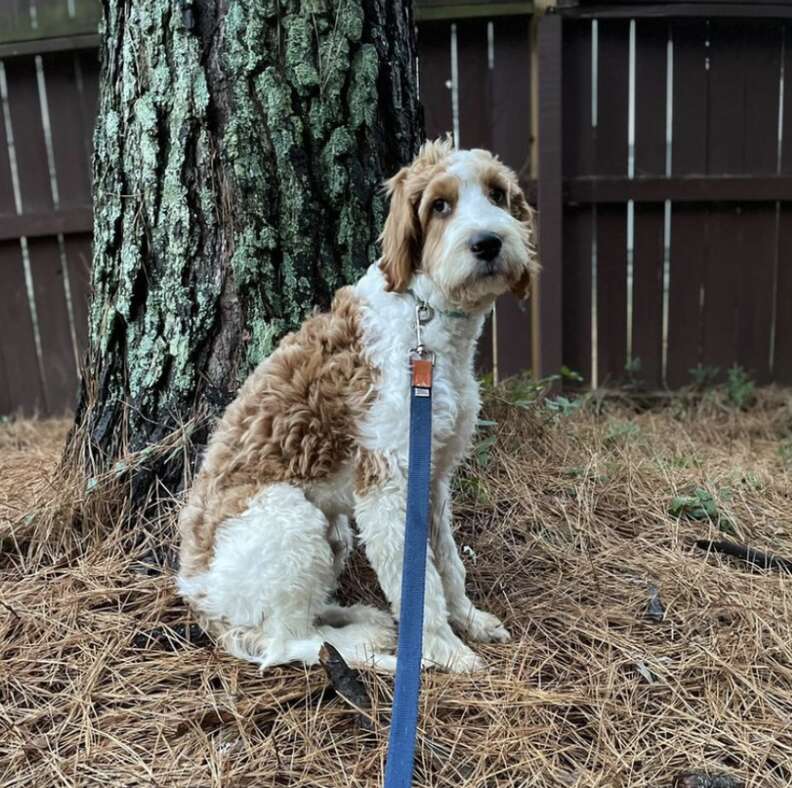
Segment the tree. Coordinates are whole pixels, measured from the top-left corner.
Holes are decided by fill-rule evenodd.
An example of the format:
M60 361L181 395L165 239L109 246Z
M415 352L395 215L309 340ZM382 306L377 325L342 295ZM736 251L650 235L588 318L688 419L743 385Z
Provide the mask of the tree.
M356 277L376 257L375 244L386 211L380 183L416 152L423 129L416 96L414 28L408 0L104 0L100 105L95 136L93 298L90 314L90 346L72 444L102 470L126 452L144 450L193 418L220 412L254 365L315 306L328 307L333 291ZM156 478L175 489L183 479L183 460L172 454L166 459L153 460L134 478L134 498L143 499ZM207 426L193 436L200 445Z

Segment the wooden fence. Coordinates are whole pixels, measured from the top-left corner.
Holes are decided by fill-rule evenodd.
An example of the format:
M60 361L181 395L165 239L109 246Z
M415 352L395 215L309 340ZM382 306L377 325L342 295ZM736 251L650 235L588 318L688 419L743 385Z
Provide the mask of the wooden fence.
M0 313L3 331L0 337L0 415L14 412L59 414L74 406L80 360L87 343L87 311L91 249L91 210L90 163L97 90L98 68L95 35L84 35L86 13L98 14L82 0L27 3L4 1L0 8L0 101L3 107L0 122Z
M596 386L629 378L653 387L687 384L696 365L724 370L738 362L760 381L792 382L792 10L787 3L597 3L560 0L558 11L535 21L528 2L419 0L419 85L429 137L452 131L461 145L493 148L519 173L528 192L539 197L542 273L539 291L526 309L507 296L501 299L482 346L481 368L503 378L527 368L542 375L568 365ZM99 7L91 0L0 0L0 313L5 331L0 339L0 413L61 413L73 406L79 361L85 347L90 249L90 157L98 75L95 26Z
M792 382L792 64L792 9L789 4L686 3L627 8L618 4L571 8L548 23L543 34L543 90L542 139L560 139L560 146L543 146L540 164L540 206L543 228L551 228L551 243L541 248L545 268L560 279L561 305L554 317L556 335L561 337L560 359L596 385L634 377L650 387L691 383L691 369L722 379L729 367L738 363L760 382Z

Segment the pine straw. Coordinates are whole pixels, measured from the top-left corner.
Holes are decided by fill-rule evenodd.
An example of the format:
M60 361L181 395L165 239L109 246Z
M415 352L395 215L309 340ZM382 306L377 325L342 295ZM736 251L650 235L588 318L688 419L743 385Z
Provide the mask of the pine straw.
M486 467L470 466L457 499L459 541L465 548L470 588L477 603L503 617L515 637L510 645L477 647L490 662L489 672L471 677L426 673L422 698L418 785L631 786L666 786L682 770L727 772L758 788L792 784L792 578L698 551L689 541L718 531L708 524L675 520L667 514L672 496L702 483L718 496L741 541L792 558L792 470L780 449L792 433L792 395L771 390L747 413L734 413L714 398L641 413L613 401L593 403L571 416L553 417L540 407L527 411L494 400L488 407L499 437ZM380 723L373 738L358 729L354 713L328 687L322 668L258 670L215 651L189 623L188 613L173 592L172 572L157 569L173 541L173 518L167 511L142 523L131 518L123 505L124 477L74 482L55 463L64 427L23 422L0 428L0 526L2 530L0 636L0 781L1 785L372 786L381 778L392 684L389 677L366 675ZM377 600L370 573L358 558L359 575L345 584L349 595ZM655 624L645 614L651 584L658 586L667 615Z

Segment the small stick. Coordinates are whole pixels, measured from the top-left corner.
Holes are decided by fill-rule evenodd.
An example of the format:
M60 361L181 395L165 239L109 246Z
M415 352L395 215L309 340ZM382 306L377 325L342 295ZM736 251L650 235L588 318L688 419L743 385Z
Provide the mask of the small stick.
M12 615L14 616L16 620L20 620L21 618L19 614L15 609L1 600L0 601L0 605L5 609Z
M374 724L370 714L371 702L370 697L358 671L349 667L339 652L332 644L325 642L320 649L319 658L331 684L340 697L357 712L357 724L363 731L370 732L374 731Z
M358 726L367 733L375 732L375 726L379 721L373 718L370 711L371 705L370 697L358 671L348 666L338 650L326 641L320 649L319 657L332 686L340 697L357 712L356 719ZM464 763L454 763L453 752L430 737L419 732L418 735L432 759L439 768L449 768L464 782L469 779L473 772L470 766Z
M736 557L763 569L778 569L792 574L792 560L780 557L751 548L747 546L727 541L696 540L696 546L704 550L711 550Z

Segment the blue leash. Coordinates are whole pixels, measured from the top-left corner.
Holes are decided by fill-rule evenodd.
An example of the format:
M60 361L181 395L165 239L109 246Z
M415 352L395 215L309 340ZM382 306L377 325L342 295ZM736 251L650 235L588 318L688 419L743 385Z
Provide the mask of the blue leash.
M384 788L410 788L412 781L421 676L421 666L426 562L428 535L431 465L432 401L431 393L432 361L424 357L423 349L419 343L418 356L412 363L412 374L406 519L398 641L394 696L385 775Z

